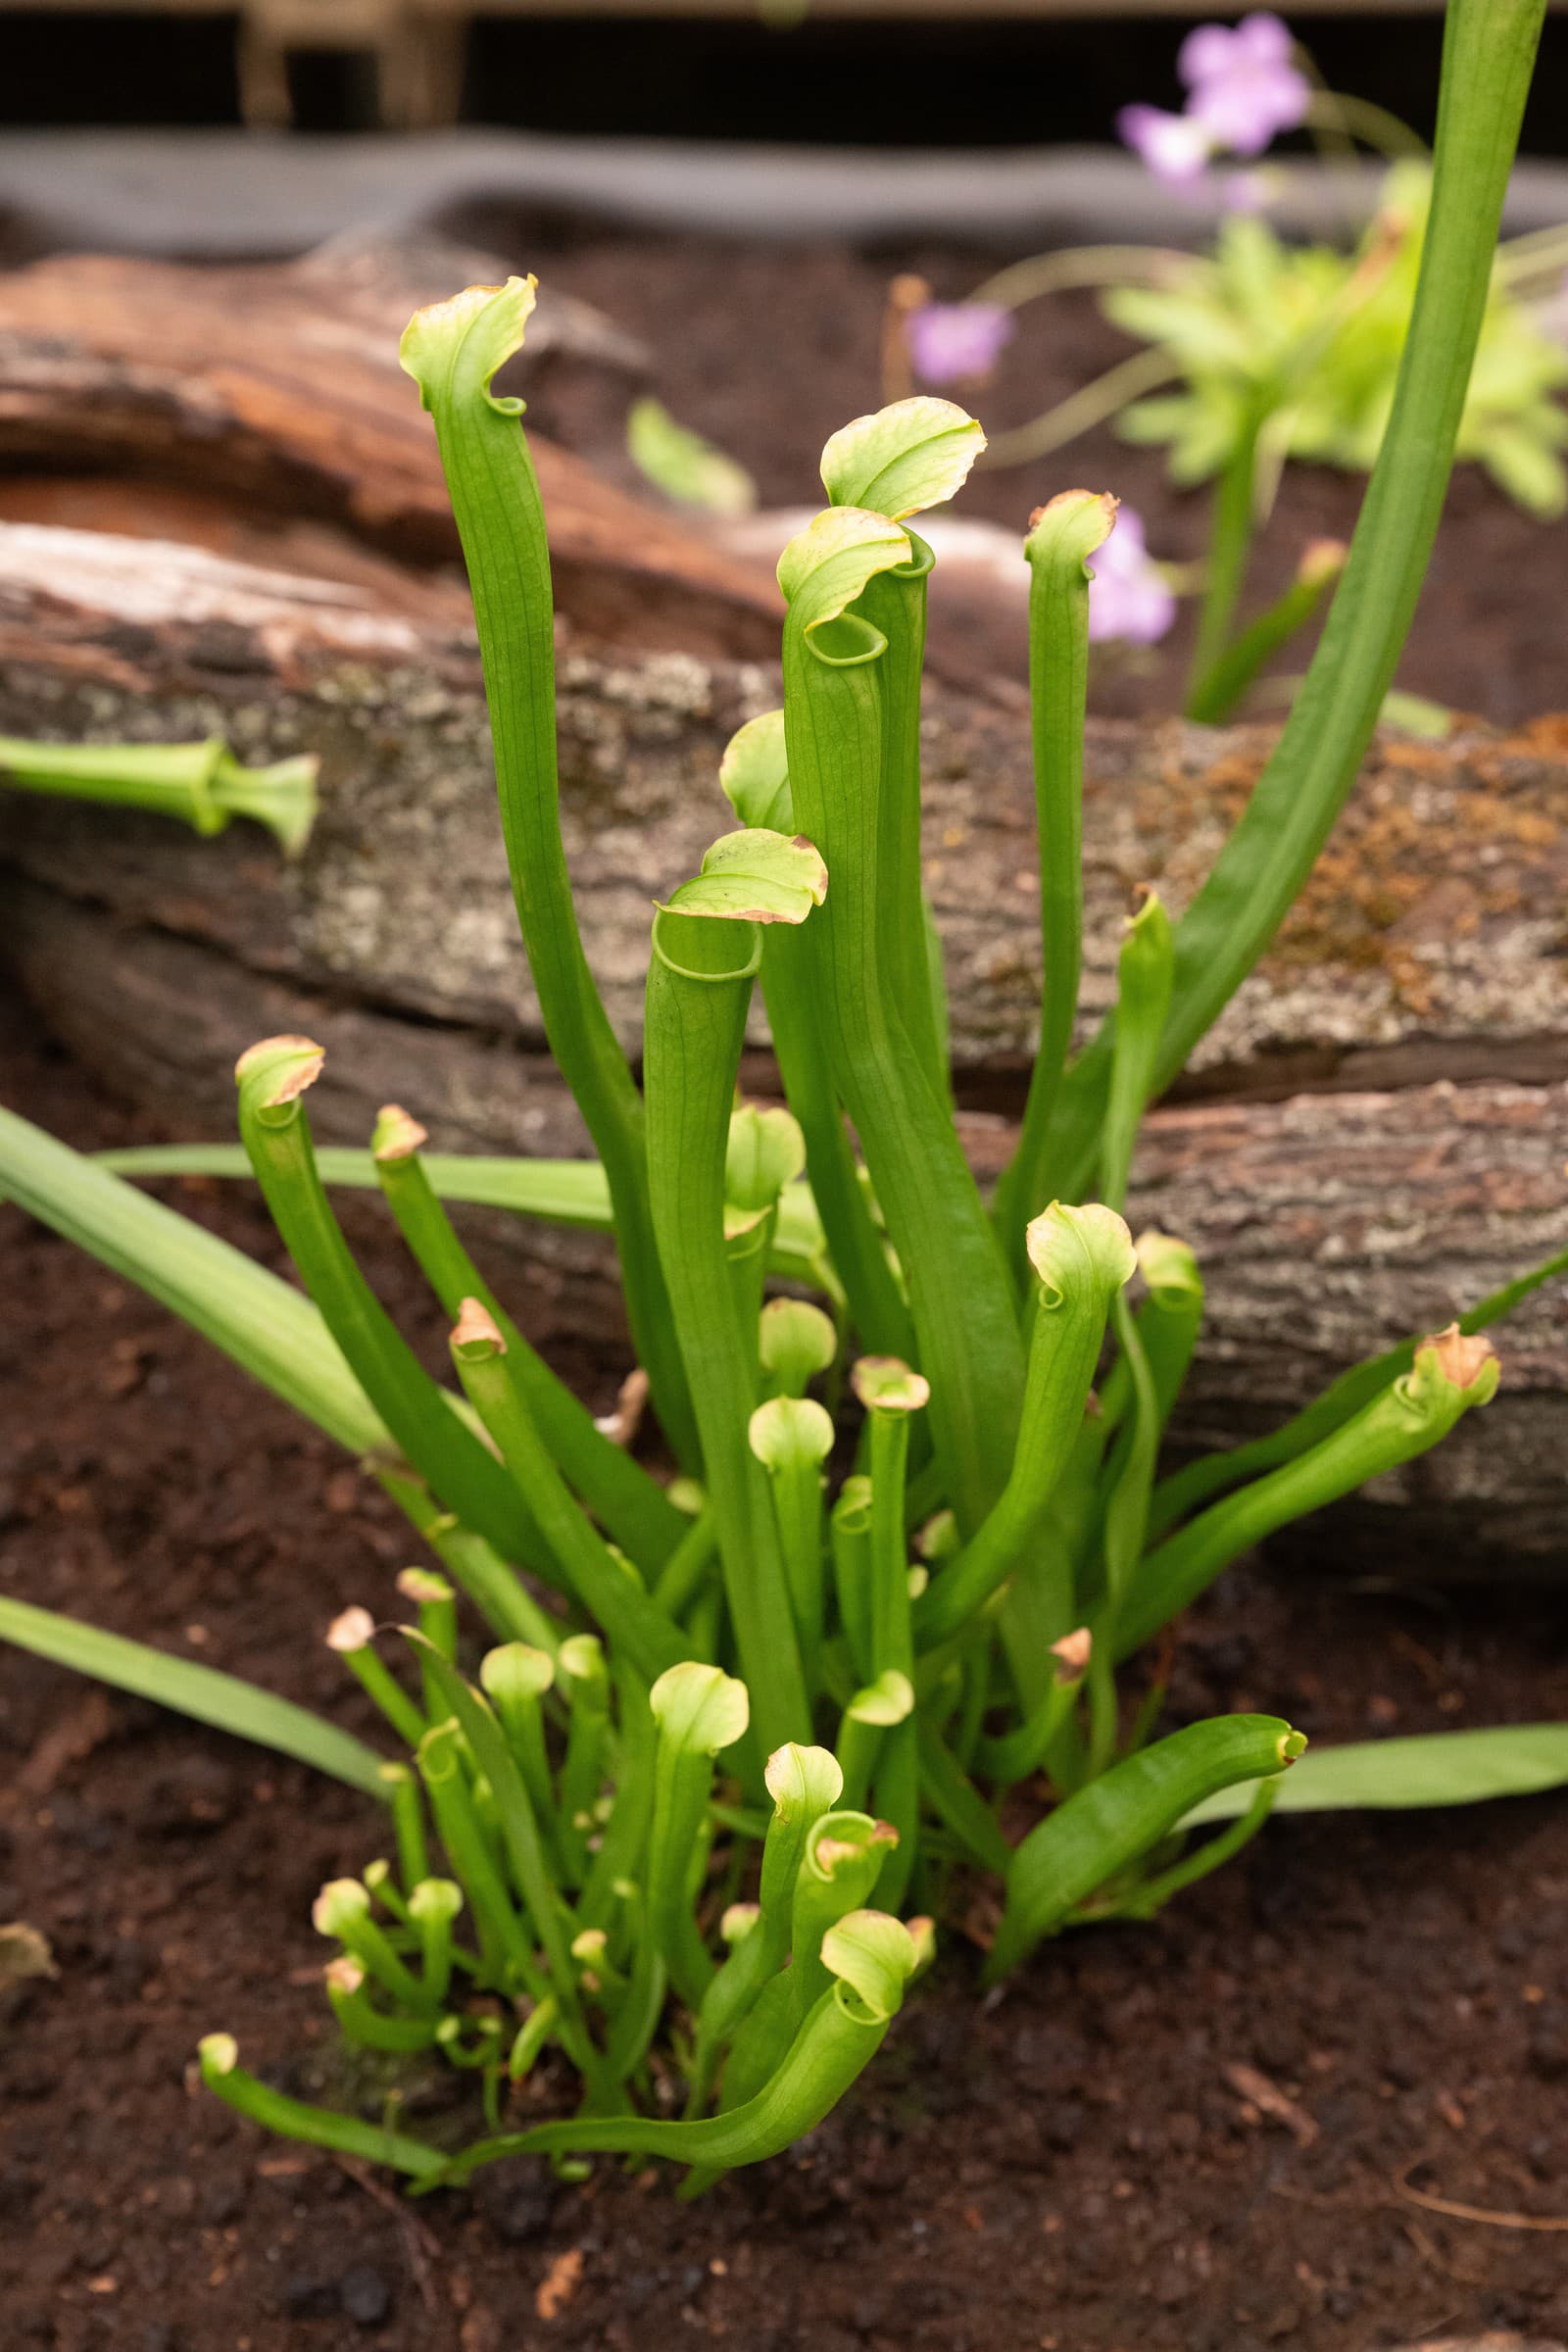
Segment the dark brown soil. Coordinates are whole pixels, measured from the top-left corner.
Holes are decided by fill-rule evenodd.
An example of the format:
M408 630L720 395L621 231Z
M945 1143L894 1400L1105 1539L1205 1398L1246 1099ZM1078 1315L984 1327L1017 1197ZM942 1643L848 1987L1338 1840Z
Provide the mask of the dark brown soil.
M878 358L885 292L896 270L914 269L945 299L960 299L1009 256L930 249L877 251L563 234L559 228L519 239L516 223L479 212L452 225L565 290L593 301L647 343L656 358L655 390L676 416L741 460L754 474L764 506L816 504L821 444L838 425L881 402ZM1568 604L1568 525L1538 523L1510 505L1472 465L1458 469L1399 684L1503 724L1560 706L1565 696L1560 613ZM1150 550L1162 560L1195 563L1205 549L1207 494L1175 492L1165 479L1163 452L1125 445L1106 425L1035 464L974 474L952 512L1023 530L1030 510L1063 487L1111 488L1145 516ZM1025 421L1072 392L1135 348L1085 296L1057 297L1026 308L993 385L969 399L993 431ZM1285 586L1305 544L1321 536L1348 537L1358 510L1361 479L1323 468L1289 467L1255 564L1249 608L1260 607ZM574 370L558 376L533 412L538 422L633 483L624 454L625 386ZM1166 711L1179 706L1196 608L1188 598L1179 626L1163 646L1135 662L1109 653L1097 662L1093 707L1115 716ZM1001 648L998 665L1022 674L1021 643ZM1304 668L1305 646L1279 666Z
M406 2207L381 2184L256 2132L188 2084L197 2036L227 2027L254 2066L292 2088L318 2089L333 2063L307 1907L322 1878L362 1867L375 1845L370 1807L343 1789L12 1653L0 1653L0 1919L29 1920L53 1939L60 1975L0 2001L0 2343L130 2352L518 2352L719 2339L749 2351L1218 2352L1383 2346L1485 2325L1568 2334L1568 2146L1560 2127L1568 2065L1568 1806L1544 1799L1430 1818L1286 1823L1154 1926L1084 1934L1048 1949L1001 1999L979 2000L961 1928L859 2091L808 2143L687 2209L658 2180L603 2167L580 2188L520 2165L481 2178L475 2196ZM14 1210L1 1210L0 1587L258 1679L371 1731L318 1636L336 1607L384 1595L409 1544L379 1491L186 1331ZM1478 1609L1418 1593L1339 1592L1259 1573L1235 1578L1186 1634L1172 1715L1255 1703L1327 1738L1553 1714L1568 1709L1568 1605L1535 1595ZM81 1146L126 1138L131 1125L26 1033L22 1015L1 1024L0 1094ZM276 1257L259 1208L241 1194L183 1186L179 1202L253 1250ZM353 1221L390 1303L425 1330L414 1287L368 1212ZM1537 2227L1445 2218L1405 2190L1535 2219Z

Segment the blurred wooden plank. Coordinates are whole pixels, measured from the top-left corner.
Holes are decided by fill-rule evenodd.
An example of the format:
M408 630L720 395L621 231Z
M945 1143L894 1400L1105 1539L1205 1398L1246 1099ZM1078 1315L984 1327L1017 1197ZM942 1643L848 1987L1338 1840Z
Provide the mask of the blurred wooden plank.
M678 20L757 18L757 0L413 0L408 13L463 22L509 16L604 17L655 17ZM977 0L962 13L976 22L1038 19L1095 20L1145 17L1200 18L1213 15L1212 0ZM24 0L29 13L122 13L154 18L160 15L218 16L233 13L210 0ZM812 19L907 20L953 17L953 0L809 0ZM1440 15L1446 0L1378 0L1379 13L1389 15ZM1366 0L1311 0L1314 15L1365 14ZM1547 0L1553 10L1568 6L1568 0Z

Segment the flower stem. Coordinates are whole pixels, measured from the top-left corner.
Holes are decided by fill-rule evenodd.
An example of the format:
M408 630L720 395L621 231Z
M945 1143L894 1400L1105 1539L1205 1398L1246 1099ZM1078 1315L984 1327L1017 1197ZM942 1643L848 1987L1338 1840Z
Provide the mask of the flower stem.
M1258 440L1273 405L1261 395L1253 398L1242 418L1215 490L1205 569L1205 584L1192 659L1186 713L1191 718L1201 714L1195 707L1200 691L1225 655L1245 580L1254 529Z

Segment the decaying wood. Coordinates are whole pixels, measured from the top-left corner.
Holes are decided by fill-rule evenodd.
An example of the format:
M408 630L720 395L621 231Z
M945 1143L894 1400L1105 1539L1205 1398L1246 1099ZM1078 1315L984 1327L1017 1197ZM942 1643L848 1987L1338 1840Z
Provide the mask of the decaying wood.
M311 747L322 756L323 815L306 858L290 868L247 826L207 843L164 822L18 799L5 808L0 947L72 1050L182 1132L232 1133L232 1058L258 1033L304 1028L329 1048L313 1109L323 1136L363 1141L379 1102L403 1099L446 1148L553 1153L584 1148L577 1117L545 1053L501 859L477 664L461 599L381 596L373 570L351 588L266 572L197 548L27 525L0 529L0 732L103 740L225 734L251 759ZM1428 1325L1568 1242L1568 989L1559 948L1568 799L1568 730L1544 723L1520 736L1473 733L1440 749L1384 738L1329 856L1275 949L1203 1048L1197 1089L1151 1120L1134 1208L1195 1242L1209 1279L1211 1321L1180 1434L1215 1443L1270 1425L1354 1356ZM719 750L736 723L777 699L777 673L757 663L570 652L560 663L564 818L588 946L619 1034L636 1051L651 896L684 877L730 816L715 785ZM929 702L927 872L945 931L967 1140L981 1166L998 1163L1019 1097L1038 966L1026 720L1017 711L936 689ZM1505 1394L1438 1453L1378 1492L1335 1544L1337 1559L1398 1550L1479 1573L1504 1551L1563 1557L1568 1316L1561 1289L1532 1300L1507 1330ZM1260 768L1269 731L1094 727L1088 788L1090 1006L1104 1002L1129 890L1152 877L1181 904ZM535 1255L528 1306L543 1337L618 1328L606 1252L590 1239L514 1227ZM759 1028L747 1079L761 1090L771 1074Z
M323 757L324 814L303 864L278 870L252 845L220 852L167 826L106 825L97 811L20 805L7 817L11 860L41 882L102 899L124 920L202 930L235 955L313 987L542 1042L500 857L478 667L462 597L440 582L392 609L371 577L351 588L261 570L183 546L24 525L0 528L0 731L88 739L226 733L248 757L310 746ZM1194 1067L1204 1090L1278 1095L1312 1086L1391 1087L1430 1079L1568 1077L1568 986L1560 913L1568 893L1568 721L1544 721L1521 734L1469 733L1440 747L1384 736L1325 858L1272 951L1201 1046ZM777 700L776 671L680 655L613 659L577 651L560 662L564 820L589 946L618 1034L636 1043L650 901L692 870L730 817L714 780L722 745L740 720ZM928 695L926 873L944 934L957 1064L966 1101L978 1107L1015 1108L1029 1053L1039 968L1028 734L1023 713L937 688ZM1089 1017L1109 1002L1121 921L1136 886L1155 880L1174 908L1187 901L1262 768L1273 729L1203 730L1178 722L1091 726L1086 803Z
M347 526L368 545L424 564L454 561L458 546L429 423L397 361L398 338L414 308L498 273L492 259L434 241L415 247L347 241L294 263L220 270L99 257L55 258L0 279L0 474L40 466L78 475L102 470L214 494L291 517L316 517ZM728 557L663 514L608 485L572 455L534 433L530 442L548 513L560 609L576 625L647 647L679 640L743 654L766 651L776 637L779 597L766 567ZM514 372L525 390L563 355L637 372L639 348L586 307L546 291Z

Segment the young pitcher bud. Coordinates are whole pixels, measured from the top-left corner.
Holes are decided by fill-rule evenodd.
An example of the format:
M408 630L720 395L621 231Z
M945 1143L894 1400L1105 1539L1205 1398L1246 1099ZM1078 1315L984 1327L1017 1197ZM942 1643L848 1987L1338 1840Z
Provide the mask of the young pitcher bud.
M1495 1352L1491 1342L1483 1335L1466 1336L1454 1322L1441 1332L1430 1336L1421 1343L1420 1351L1431 1350L1444 1377L1457 1388L1468 1389L1475 1386L1483 1377L1489 1364L1496 1363Z
M480 1300L466 1297L461 1302L458 1319L450 1335L450 1345L454 1353L483 1362L507 1352L505 1340L493 1317Z
M852 1368L851 1381L858 1398L868 1411L910 1412L923 1408L929 1401L930 1388L925 1378L897 1357L866 1356L858 1359Z
M254 1088L256 1104L262 1109L278 1109L293 1102L316 1082L324 1064L325 1051L307 1037L286 1033L256 1042L239 1056L234 1071L236 1082Z
M437 1572L414 1565L400 1572L396 1580L396 1589L403 1597L421 1605L437 1605L454 1601L455 1590L446 1578Z
M371 1135L371 1156L379 1163L395 1162L415 1155L428 1141L428 1132L400 1105L391 1103L381 1106Z
M758 1925L760 1917L760 1908L756 1902L739 1902L728 1905L720 1919L719 1930L721 1940L729 1947L736 1945Z
M1051 1644L1051 1650L1056 1661L1054 1680L1058 1687L1073 1687L1082 1681L1088 1670L1092 1655L1093 1640L1089 1627L1080 1627Z
M375 1625L370 1613L361 1605L350 1605L329 1624L325 1638L327 1646L340 1654L351 1655L369 1646L374 1639Z
M340 1879L323 1884L312 1907L312 1925L322 1936L340 1936L346 1928L350 1930L368 1915L370 1904L369 1892L358 1880Z
M238 2062L238 2046L233 2036L225 2033L216 2033L204 2036L198 2045L198 2053L204 2074L213 2077L225 2077L233 2072Z

